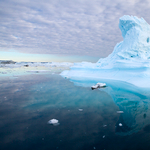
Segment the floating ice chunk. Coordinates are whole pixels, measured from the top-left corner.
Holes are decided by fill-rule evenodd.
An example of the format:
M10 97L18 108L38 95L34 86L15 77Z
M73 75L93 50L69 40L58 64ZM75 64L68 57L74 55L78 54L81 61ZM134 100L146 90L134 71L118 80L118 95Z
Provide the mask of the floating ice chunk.
M106 87L106 83L97 83L96 85L92 86L91 87L92 91L94 89L105 87Z
M103 135L103 138L105 138L105 135Z
M125 113L122 111L117 111L117 113Z
M48 124L51 124L57 126L55 125L59 125L59 121L56 119L52 119L48 121Z
M104 87L106 87L106 83L97 83L96 86L97 84L99 88Z
M95 86L91 86L92 91L93 89L97 89L98 87L98 85L93 85Z
M79 111L83 111L83 109L78 109Z
M119 126L123 126L122 123L119 123Z
M106 127L108 125L103 125L103 127Z
M53 124L58 123L58 120L56 119L52 119L48 121L50 122L48 123Z

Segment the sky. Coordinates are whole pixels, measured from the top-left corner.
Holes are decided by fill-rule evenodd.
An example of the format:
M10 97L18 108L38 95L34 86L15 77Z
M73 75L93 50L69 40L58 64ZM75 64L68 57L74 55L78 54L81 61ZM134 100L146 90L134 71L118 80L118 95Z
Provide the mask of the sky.
M83 56L83 58L88 57L93 57L97 58L106 57L112 52L116 44L123 40L121 33L118 26L119 22L119 18L124 15L131 15L139 17L143 17L150 25L150 0L82 0L0 0L0 59L9 59L26 60L30 58L33 59L32 55L39 60L37 61L42 61L47 60L47 57L54 56L59 60L61 57L66 60L65 56L69 57L73 59L73 56L79 57Z

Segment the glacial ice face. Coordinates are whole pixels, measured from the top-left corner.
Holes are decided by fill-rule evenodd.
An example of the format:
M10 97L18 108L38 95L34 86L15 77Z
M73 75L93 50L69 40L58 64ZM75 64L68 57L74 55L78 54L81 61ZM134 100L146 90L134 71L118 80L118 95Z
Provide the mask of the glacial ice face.
M61 73L62 76L66 76L70 78L87 77L85 78L109 79L125 81L140 87L150 87L150 33L150 26L143 18L139 18L132 16L124 16L120 18L119 23L119 27L122 33L124 40L116 45L113 52L108 56L109 57L99 59L97 63L94 64L85 62L79 63L74 64L69 71L65 71Z
M115 46L113 53L108 56L107 58L98 60L100 61L97 62L100 63L102 67L105 66L110 66L110 63L113 63L113 67L124 67L119 63L122 63L127 60L132 62L133 63L128 66L134 65L132 66L135 67L135 63L137 63L137 66L139 66L139 62L143 63L143 61L146 62L150 59L150 27L148 23L142 18L140 19L136 17L130 16L124 16L120 18L119 23L119 27L122 33L124 40ZM127 65L127 67L129 63L128 63L124 65Z

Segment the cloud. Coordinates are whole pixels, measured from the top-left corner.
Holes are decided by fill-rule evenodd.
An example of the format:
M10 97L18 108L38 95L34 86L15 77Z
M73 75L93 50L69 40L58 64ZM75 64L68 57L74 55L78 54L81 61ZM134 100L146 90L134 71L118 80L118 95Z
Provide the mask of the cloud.
M110 0L91 0L93 1L85 0L72 0L68 1L64 0L46 0L41 1L37 0L28 1L30 0L7 0L3 1L0 1L0 44L0 50L4 50L15 49L21 52L28 53L60 54L90 55L93 56L105 57L112 52L115 45L122 40L121 33L118 26L119 18L122 16L127 14L145 18L148 23L150 23L149 13L150 15L150 2L147 0L125 0L114 0L113 2Z

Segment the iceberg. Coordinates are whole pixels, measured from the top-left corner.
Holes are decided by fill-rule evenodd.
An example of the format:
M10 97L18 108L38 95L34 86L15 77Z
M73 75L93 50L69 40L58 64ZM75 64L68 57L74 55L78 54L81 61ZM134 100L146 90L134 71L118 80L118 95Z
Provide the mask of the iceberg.
M70 70L66 70L61 73L62 76L65 77L72 79L82 78L97 79L98 82L102 79L118 80L122 81L127 82L136 86L141 87L149 88L150 86L150 26L143 18L139 18L135 16L131 16L125 15L119 19L119 27L122 33L123 39L123 41L117 44L114 49L113 51L108 57L104 58L100 58L97 63L93 63L87 62L75 63L72 67L71 65Z

